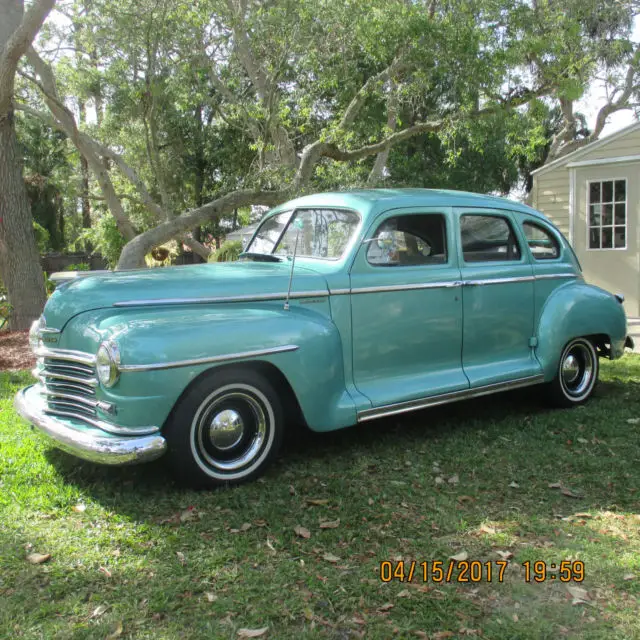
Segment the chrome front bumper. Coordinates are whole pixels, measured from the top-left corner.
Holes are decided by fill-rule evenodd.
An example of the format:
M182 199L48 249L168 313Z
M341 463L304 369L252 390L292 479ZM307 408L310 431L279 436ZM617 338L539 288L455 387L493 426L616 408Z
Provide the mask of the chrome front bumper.
M140 436L118 436L107 433L95 427L74 427L70 421L65 421L45 413L43 401L34 385L18 391L13 404L17 412L50 438L56 446L80 458L98 463L112 465L123 465L147 462L158 458L163 455L166 449L166 441L160 434Z

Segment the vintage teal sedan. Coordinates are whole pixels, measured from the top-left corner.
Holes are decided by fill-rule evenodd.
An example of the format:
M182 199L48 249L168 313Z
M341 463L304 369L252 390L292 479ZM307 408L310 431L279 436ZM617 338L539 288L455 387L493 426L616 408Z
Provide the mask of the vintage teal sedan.
M597 383L600 357L619 358L629 344L621 297L585 283L576 256L562 234L540 213L524 205L498 198L461 192L407 189L315 194L288 202L267 213L238 262L84 275L58 286L29 335L39 363L33 373L39 382L17 393L16 410L64 449L82 458L109 464L141 462L165 456L178 477L196 486L238 483L260 476L277 453L288 425L301 423L316 431L329 431L378 418L533 384L557 405L570 407L587 401Z

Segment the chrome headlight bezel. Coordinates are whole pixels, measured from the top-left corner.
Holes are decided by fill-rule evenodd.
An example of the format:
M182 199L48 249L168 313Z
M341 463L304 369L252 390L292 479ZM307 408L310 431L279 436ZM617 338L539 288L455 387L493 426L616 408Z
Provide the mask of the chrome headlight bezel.
M96 374L101 384L107 388L113 387L118 381L120 374L120 354L119 349L116 343L112 341L103 341L100 345L96 354Z
M33 352L35 353L39 347L41 338L40 332L46 325L45 319L43 315L32 323L28 334L29 344Z

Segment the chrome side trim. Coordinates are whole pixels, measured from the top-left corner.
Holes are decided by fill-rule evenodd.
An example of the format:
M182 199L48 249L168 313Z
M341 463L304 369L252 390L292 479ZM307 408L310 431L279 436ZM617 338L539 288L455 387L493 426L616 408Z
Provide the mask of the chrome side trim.
M500 284L522 282L530 282L535 280L535 276L522 276L520 277L509 277L501 278L481 279L467 280L463 282L463 286L479 286Z
M351 293L351 289L349 288L345 288L341 289L334 289L330 290L330 295L347 295Z
M551 274L547 274L535 275L535 280L552 279L579 278L578 274L572 273L553 273Z
M363 294L379 292L387 292L400 291L417 290L447 288L456 288L462 286L462 281L439 281L441 282L418 283L402 285L387 285L381 286L363 287L351 289L351 294Z
M300 346L291 344L267 349L256 350L222 355L162 363L156 363L133 365L120 365L119 370L123 372L136 372L158 370L197 365L233 361L248 358L258 357L297 350Z
M38 357L45 357L62 359L93 366L95 363L96 359L95 355L73 350L58 349L54 349L43 347L38 347L34 354Z
M224 296L200 298L175 298L140 300L131 300L113 303L113 307L147 306L170 305L197 304L231 303L238 302L264 301L279 300L286 299L286 292L275 292L277 293L257 294L230 296ZM329 290L315 290L317 291L292 292L289 299L297 299L321 297L325 297L329 296Z
M41 327L43 328L38 329L38 333L41 334L60 334L62 330L53 328Z
M32 375L46 384L47 379L57 379L87 385L93 387L98 387L98 382L96 378L81 378L55 373L42 369L36 368L32 370Z
M157 433L143 435L137 430L135 435L118 437L86 432L64 423L45 413L42 408L31 395L38 395L32 386L18 392L14 401L15 410L25 419L34 425L57 446L80 458L103 464L120 465L150 461L160 457L166 451L166 440ZM83 415L77 419L88 422Z
M368 409L358 412L357 418L358 422L362 422L377 418L394 415L453 402L482 396L506 390L514 389L542 383L545 377L541 374L518 379L444 394Z

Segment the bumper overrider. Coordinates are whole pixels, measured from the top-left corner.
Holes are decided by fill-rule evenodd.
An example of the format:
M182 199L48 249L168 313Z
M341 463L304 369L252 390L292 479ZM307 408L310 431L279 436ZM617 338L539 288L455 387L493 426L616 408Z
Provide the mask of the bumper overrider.
M95 426L64 419L46 413L47 407L36 384L17 392L14 402L15 410L25 419L40 430L58 447L80 458L98 463L112 465L123 465L147 462L158 458L163 455L166 449L166 440L158 433L143 435L118 435L109 433Z

